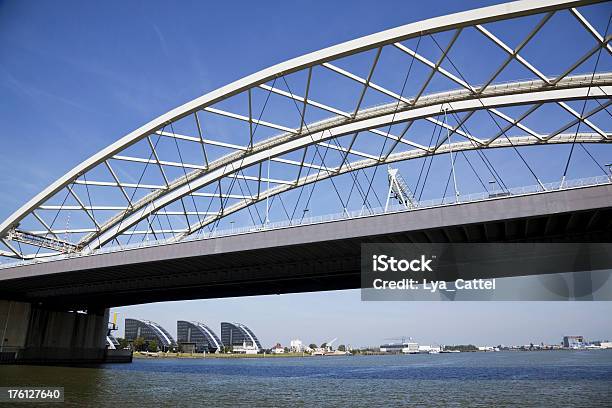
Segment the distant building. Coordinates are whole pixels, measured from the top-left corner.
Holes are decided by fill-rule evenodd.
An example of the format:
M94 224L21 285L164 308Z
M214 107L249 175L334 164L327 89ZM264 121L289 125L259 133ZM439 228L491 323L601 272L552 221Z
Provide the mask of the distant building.
M191 351L201 353L204 352L222 352L223 344L217 335L209 327L204 324L199 322L177 321L177 341L184 347L184 351Z
M437 354L441 352L442 350L441 346L437 345L432 346L430 345L419 345L418 348L418 352L424 354Z
M248 352L254 350L256 352L260 351L262 347L259 341L253 332L246 326L240 323L221 322L221 340L224 346L231 347L233 352Z
M165 351L176 347L177 344L173 337L161 326L154 322L146 320L126 318L125 321L125 338L132 343L137 338L142 337L146 342L157 341L158 348Z
M612 349L612 342L608 341L602 341L604 342L600 342L600 347L604 349Z
M398 344L392 343L388 343L390 344L384 344L380 345L380 352L385 353L401 353L404 346L402 343L396 343Z
M249 345L245 342L244 342L240 345L233 345L232 347L232 351L233 353L244 354L257 354L260 350L257 346Z
M584 337L582 336L564 336L563 339L563 347L566 348L580 348L584 346Z
M274 354L283 354L285 351L281 344L279 343L278 343L271 349L271 353Z
M295 340L291 340L290 345L290 350L293 352L299 352L297 353L304 351L304 346L301 340L297 339L293 339Z
M402 343L396 343L382 344L380 347L380 352L387 353L395 353L414 354L419 353L419 347L418 343L412 342L406 342Z
M437 354L441 352L442 350L441 346L437 345L431 346L433 345L422 345L424 346L419 346L419 353L433 354Z

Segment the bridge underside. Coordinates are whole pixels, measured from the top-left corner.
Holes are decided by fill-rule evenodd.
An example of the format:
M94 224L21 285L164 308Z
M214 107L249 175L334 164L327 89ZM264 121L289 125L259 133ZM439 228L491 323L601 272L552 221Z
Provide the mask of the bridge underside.
M549 241L580 242L612 242L612 184L593 187L551 192L346 220L152 247L17 267L1 271L0 298L40 303L48 307L69 308L95 308L173 300L213 298L359 288L360 284L359 260L361 242L516 242Z

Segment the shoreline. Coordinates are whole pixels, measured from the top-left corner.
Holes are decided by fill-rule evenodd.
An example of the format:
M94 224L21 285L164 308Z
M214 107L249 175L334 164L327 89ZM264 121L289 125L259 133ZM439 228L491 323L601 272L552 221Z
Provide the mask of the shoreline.
M155 358L168 359L217 359L248 358L280 358L311 357L311 355L306 353L294 353L272 354L244 354L218 353L168 353L160 352L156 353L142 352L134 352L132 357L142 359L157 359Z
M261 354L255 354L207 353L171 353L160 352L156 353L146 352L133 352L133 359L226 359L287 358L329 357L380 356L395 356L400 355L411 356L425 354L429 353L416 353L412 354L394 353L379 353L373 352L342 355L313 355L306 353ZM476 353L525 352L538 352L561 351L599 351L597 350L580 350L558 349L543 349L541 350L511 350L489 351L465 351L461 353Z

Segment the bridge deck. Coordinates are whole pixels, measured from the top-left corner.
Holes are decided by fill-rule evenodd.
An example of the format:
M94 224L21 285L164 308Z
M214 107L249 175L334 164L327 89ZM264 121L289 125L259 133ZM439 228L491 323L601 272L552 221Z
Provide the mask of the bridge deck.
M489 242L553 240L610 242L612 238L612 184L602 185L495 199L461 204L306 225L128 250L20 266L0 270L0 298L32 301L76 307L112 306L170 300L221 297L358 288L360 244L364 242Z

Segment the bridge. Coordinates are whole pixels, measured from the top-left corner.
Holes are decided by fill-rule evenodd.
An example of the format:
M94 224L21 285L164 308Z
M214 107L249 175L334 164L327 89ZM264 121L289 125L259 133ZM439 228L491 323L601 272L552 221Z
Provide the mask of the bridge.
M366 242L480 242L577 241L608 242L612 237L612 177L610 170L612 63L609 29L610 3L598 1L535 1L525 0L473 10L413 23L340 44L275 65L213 91L167 113L123 137L78 165L0 223L0 316L5 316L2 351L24 361L72 360L66 346L51 345L51 334L72 330L71 347L88 351L88 362L101 359L97 339L111 306L157 301L358 288L360 244Z

